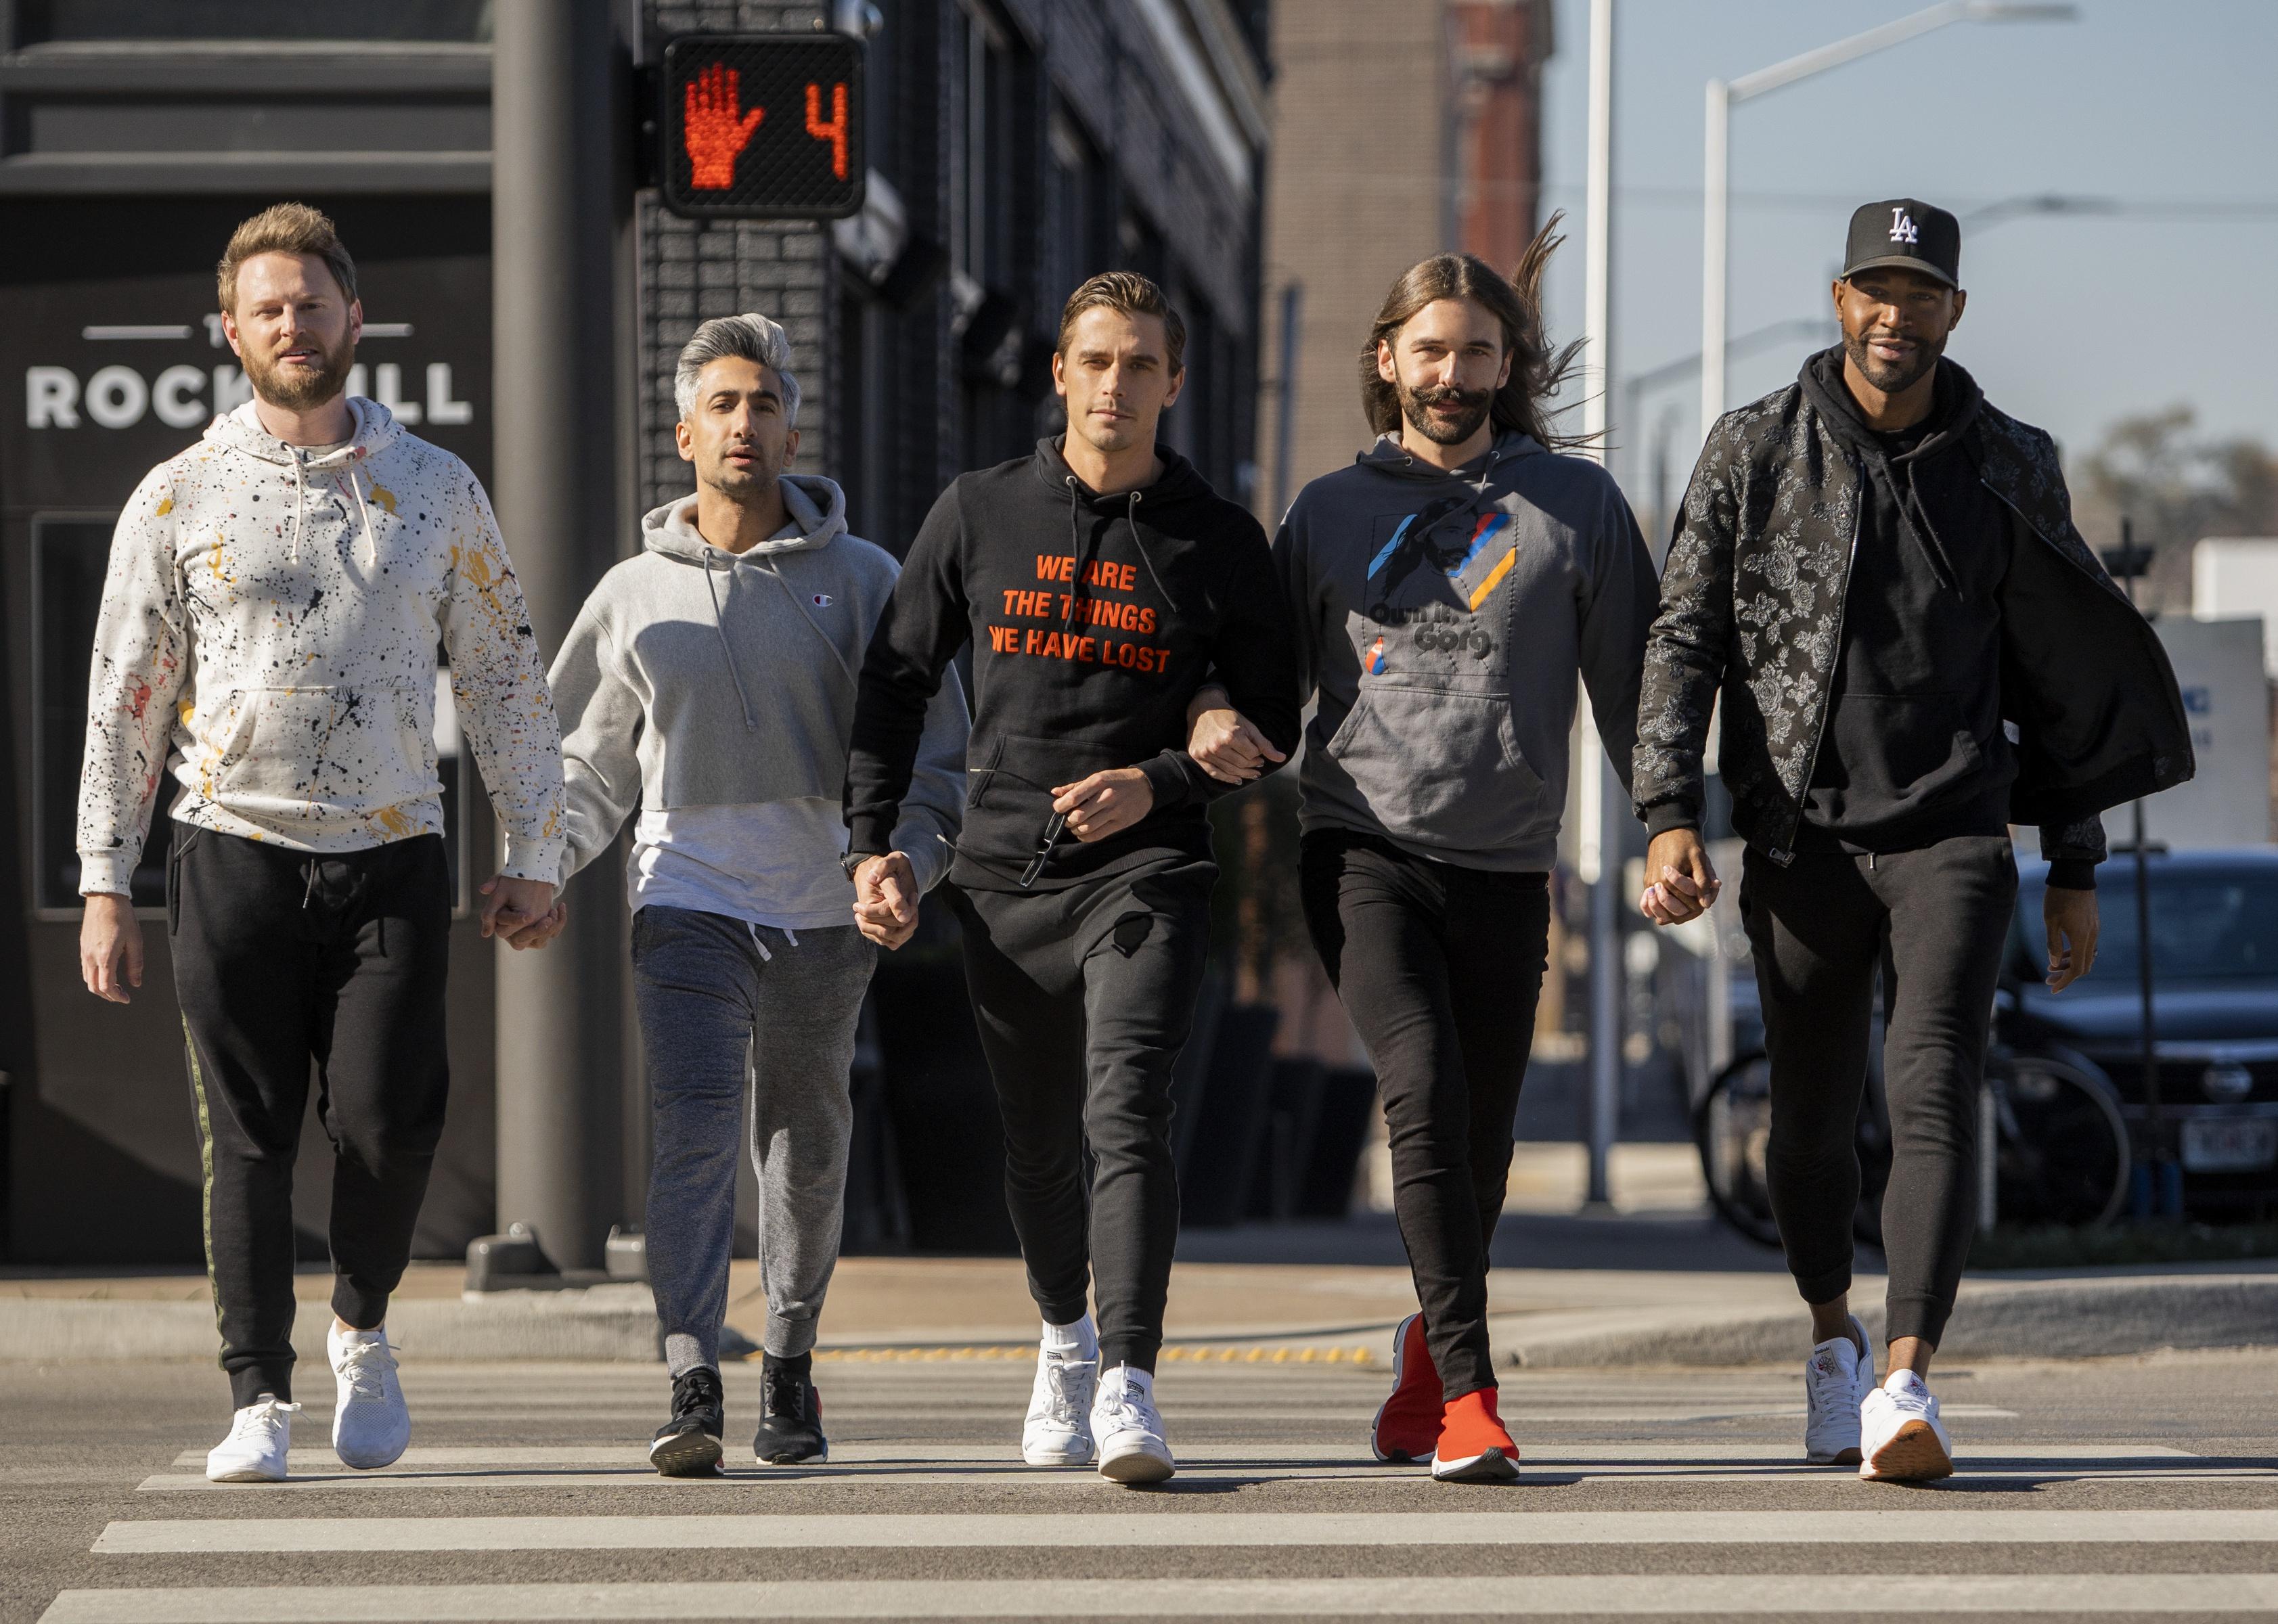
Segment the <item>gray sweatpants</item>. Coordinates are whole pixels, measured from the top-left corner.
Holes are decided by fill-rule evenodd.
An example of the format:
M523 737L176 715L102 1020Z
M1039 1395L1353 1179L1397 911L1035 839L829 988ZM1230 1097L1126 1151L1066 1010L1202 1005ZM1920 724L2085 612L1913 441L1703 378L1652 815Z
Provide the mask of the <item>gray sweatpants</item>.
M752 1089L752 1155L760 1182L759 1246L768 1308L763 1349L793 1357L814 1347L821 1309L838 1253L852 1124L850 1072L860 1008L877 951L852 925L791 933L708 913L650 904L636 912L631 936L636 1000L653 1097L654 1154L646 1217L647 1259L670 1374L718 1363L718 1342L727 1304L736 1189L738 1126L747 1077Z

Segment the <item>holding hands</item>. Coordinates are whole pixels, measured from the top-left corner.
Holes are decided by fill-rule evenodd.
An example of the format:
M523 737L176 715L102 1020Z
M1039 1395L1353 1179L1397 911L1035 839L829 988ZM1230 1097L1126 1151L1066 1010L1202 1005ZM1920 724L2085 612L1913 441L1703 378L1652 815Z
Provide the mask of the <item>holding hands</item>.
M1639 901L1641 913L1660 926L1684 923L1700 916L1713 905L1722 888L1697 829L1681 828L1664 831L1651 841L1646 860L1647 884Z

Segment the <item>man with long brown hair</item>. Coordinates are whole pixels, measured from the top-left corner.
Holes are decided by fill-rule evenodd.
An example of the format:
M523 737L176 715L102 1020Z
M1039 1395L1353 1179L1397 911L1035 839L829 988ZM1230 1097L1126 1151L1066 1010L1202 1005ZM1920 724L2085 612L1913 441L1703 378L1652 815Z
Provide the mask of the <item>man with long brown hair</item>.
M1626 782L1643 647L1655 607L1653 568L1628 507L1612 480L1551 425L1546 407L1574 356L1547 345L1540 316L1539 279L1558 239L1546 228L1510 281L1472 255L1440 255L1410 268L1389 291L1359 358L1364 409L1380 438L1350 467L1308 484L1285 516L1273 551L1299 638L1303 696L1319 698L1300 769L1302 897L1315 944L1375 1065L1389 1125L1395 1210L1421 1305L1395 1333L1395 1390L1376 1419L1372 1443L1380 1459L1431 1459L1436 1478L1494 1481L1515 1476L1518 1452L1499 1418L1486 1322L1488 1246L1503 1200L1516 1114L1547 951L1549 870L1556 860L1579 672L1589 691L1609 757ZM1237 713L1197 713L1192 749L1207 769L1240 779L1272 758Z

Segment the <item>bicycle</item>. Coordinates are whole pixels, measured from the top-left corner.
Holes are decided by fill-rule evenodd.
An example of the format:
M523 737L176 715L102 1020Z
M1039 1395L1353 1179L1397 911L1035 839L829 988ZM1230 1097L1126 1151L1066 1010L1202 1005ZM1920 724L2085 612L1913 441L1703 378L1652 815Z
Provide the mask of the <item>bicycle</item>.
M1980 1118L1980 1222L2095 1226L2114 1218L2126 1197L2131 1156L2128 1132L2113 1085L2093 1064L2068 1050L2042 1043L2014 1048L1997 1036L1988 1053ZM1764 1172L1770 1127L1769 1057L1760 1049L1738 1057L1716 1076L1694 1110L1693 1130L1712 1207L1725 1222L1761 1245L1780 1245ZM1856 1141L1861 1172L1861 1194L1852 1224L1856 1239L1879 1247L1881 1208L1891 1163L1890 1132L1877 1056L1864 1091ZM1989 1164L1981 1153L1990 1140L1994 1153Z

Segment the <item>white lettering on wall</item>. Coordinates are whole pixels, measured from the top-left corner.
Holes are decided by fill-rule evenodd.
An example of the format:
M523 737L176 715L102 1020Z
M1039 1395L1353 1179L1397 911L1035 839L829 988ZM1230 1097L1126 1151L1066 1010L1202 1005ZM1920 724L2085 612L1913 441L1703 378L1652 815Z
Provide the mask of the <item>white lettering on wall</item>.
M440 425L463 424L473 421L472 404L452 399L452 369L448 362L432 362L426 368L427 418L431 423Z
M386 408L399 421L408 425L416 425L422 421L421 407L417 403L405 401L401 396L401 367L396 362L381 362L376 367L377 393L371 397Z
M69 366L35 365L25 369L25 424L31 429L77 429L83 416L103 429L127 430L151 416L172 429L193 429L252 400L252 387L240 366L222 362L207 370L182 363L166 367L149 380L132 367L114 364L96 370L83 381ZM452 363L438 362L424 365L424 400L404 398L403 365L385 362L369 370L361 362L353 365L346 383L347 393L378 400L404 424L463 425L474 421L473 404L455 398Z
M77 428L80 420L76 408L79 392L77 378L68 369L50 366L31 366L26 371L26 420L27 428Z
M148 408L149 388L141 375L126 366L112 365L101 368L88 379L84 398L87 413L100 426L114 429L126 429L141 420Z
M225 415L252 399L251 385L239 367L223 364L215 366L211 371L214 414L218 416Z
M195 398L206 386L206 374L198 367L175 364L160 372L151 388L152 410L160 421L171 428L183 429L197 427L208 420L209 413L203 401Z

